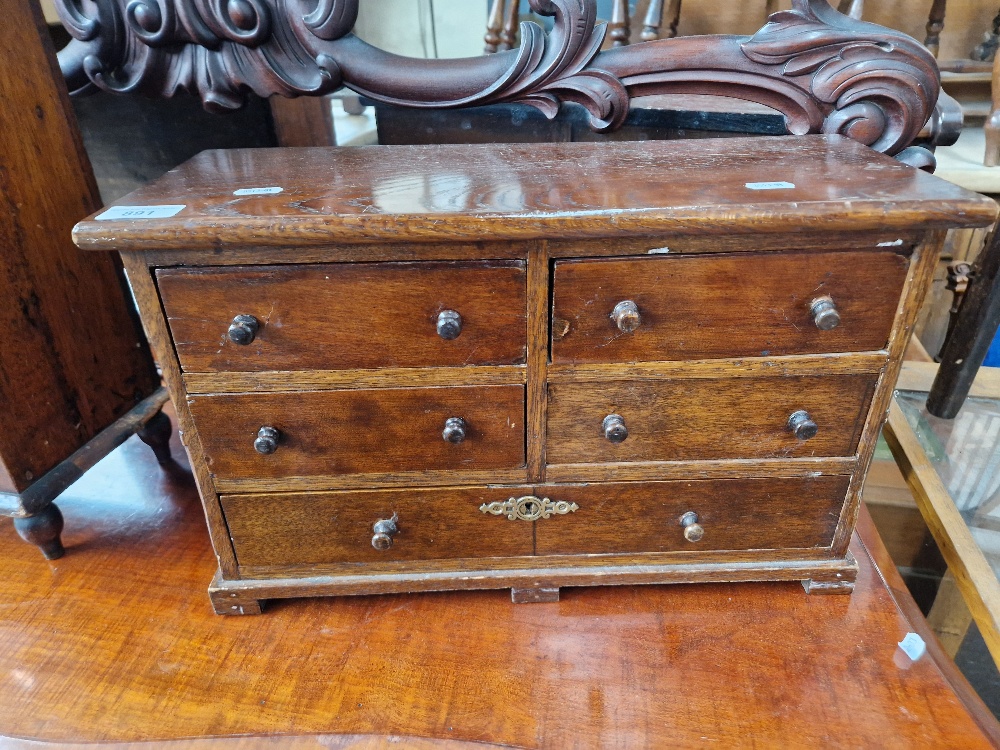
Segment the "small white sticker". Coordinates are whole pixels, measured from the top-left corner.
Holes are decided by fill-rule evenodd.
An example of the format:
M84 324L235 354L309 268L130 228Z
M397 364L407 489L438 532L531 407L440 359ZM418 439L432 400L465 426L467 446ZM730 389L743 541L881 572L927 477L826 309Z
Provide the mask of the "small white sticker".
M903 652L913 661L917 661L923 656L926 651L926 645L923 639L917 633L909 632L898 645Z
M876 247L893 247L902 246L904 243L902 239L898 239L894 241L879 242Z
M168 218L175 216L187 206L183 205L162 205L140 206L122 206L113 206L94 218L98 220L140 220L145 219Z
M796 187L793 183L780 181L773 182L760 182L746 183L745 187L751 190L770 190L793 189Z
M671 252L670 247L662 247L660 248L656 248L648 250L648 254L666 254Z
M238 196L267 195L275 195L283 192L283 187L273 187L247 188L235 190L233 195Z

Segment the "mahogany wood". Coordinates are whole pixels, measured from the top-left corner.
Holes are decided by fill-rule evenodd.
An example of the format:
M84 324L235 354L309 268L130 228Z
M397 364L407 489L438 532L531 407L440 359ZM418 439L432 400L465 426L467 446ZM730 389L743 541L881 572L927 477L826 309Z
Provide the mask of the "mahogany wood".
M846 548L857 513L859 493L901 357L947 226L988 224L997 206L834 136L801 138L794 153L780 153L774 140L655 144L401 148L368 150L208 153L125 200L127 204L184 203L174 219L83 222L75 232L83 246L121 248L149 333L177 404L221 568L210 592L219 613L259 613L262 600L300 596L504 587L530 589L603 584L769 580L805 580L807 591L849 592L857 569ZM475 349L458 363L432 357L402 366L340 370L368 354L341 353L335 320L319 328L316 360L284 370L182 372L174 346L214 340L171 334L166 316L175 300L163 302L155 278L239 288L241 275L272 277L275 264L301 264L287 274L350 274L364 261L371 276L414 270L405 294L427 295L424 267L450 274L475 266L515 275L516 303L482 302L480 320L518 321L497 344L524 354L523 365L477 365ZM696 547L713 530L695 521L669 531L695 540L687 550L492 557L457 551L429 559L341 561L308 562L315 526L333 511L358 519L375 510L351 494L434 497L446 505L453 493L500 492L485 510L501 531L519 515L552 527L581 510L541 496L557 481L592 484L596 495L606 482L749 482L763 490L754 513L780 519L796 495L772 487L835 486L836 492L803 490L802 525L786 529L812 546L716 550ZM548 361L563 268L610 268L589 295L646 284L647 268L673 268L690 263L714 267L700 278L721 303L748 298L745 315L728 320L749 330L792 289L803 323L820 333L848 332L842 343L778 355L766 341L739 358L731 347L674 357L669 344L648 348L646 363L618 353L589 364ZM351 536L358 554L401 545L407 527L387 510L363 521L369 548ZM821 332L810 318L811 295L824 292L843 300L840 326ZM240 538L257 557L240 564L222 496L245 496L233 510L253 532ZM435 295L422 320L433 347L454 331L455 318L434 322L448 301ZM256 184L281 184L283 193L232 199L256 168ZM210 303L189 317L213 322L217 342L237 309L218 316ZM641 303L618 317L626 329L656 305ZM268 328L236 321L235 339L245 342ZM436 505L426 501L419 523L434 529ZM718 314L691 304L688 325ZM724 515L732 534L754 530L731 514ZM371 351L393 335L387 322L372 337ZM193 310L216 291L181 295ZM614 165L599 184L588 178L595 164ZM312 293L299 293L300 309L319 308ZM800 410L801 436L793 437L787 425ZM615 326L610 305L599 314L604 325ZM777 172L791 184L770 185ZM536 497L517 494L529 483Z
M211 474L222 479L247 479L414 471L507 469L525 465L524 420L524 386L474 387L377 389L285 394L243 394L189 397L190 410L198 426ZM272 455L259 455L252 444L261 426L274 426L281 434L277 449ZM456 445L441 438L445 423L451 417L463 418L468 424L467 437Z
M564 383L550 384L547 429L547 461L552 464L579 462L582 456L591 461L647 461L836 456L854 455L864 418L874 390L876 376L835 376L831 375L756 379L612 380L582 384ZM806 410L819 425L819 432L810 440L798 440L787 427L790 416L798 410ZM607 414L623 415L629 436L618 445L605 438L600 426Z
M578 503L578 512L535 522L535 554L551 555L692 551L789 549L829 547L848 486L848 476L789 479L738 479L649 483L606 483L584 486L546 486L535 490L555 500ZM697 513L697 521L704 529L704 537L694 543L686 540L679 520L687 512Z
M182 368L190 372L365 369L401 367L519 364L525 362L525 274L523 262L456 264L408 264L373 266L366 264L237 268L163 269L157 272L157 281ZM235 315L254 315L261 325L251 345L239 346L226 338L226 331ZM451 309L461 314L461 333L451 341L440 337L435 326L439 313Z
M880 350L886 346L908 265L906 258L889 252L867 253L861 262L853 252L738 256L652 257L635 260L568 260L555 263L552 344L553 362L583 363L691 359ZM810 311L811 302L821 296L832 297L842 322L831 330L819 330ZM635 301L642 321L634 331L622 333L611 318L612 309L622 300Z
M788 133L840 133L915 164L933 166L933 153L909 146L933 113L941 86L933 56L921 44L899 32L858 21L831 8L827 0L792 0L792 9L774 14L753 37L722 36L663 39L601 52L608 28L597 22L597 0L530 0L532 11L555 19L549 35L537 23L521 23L519 48L476 58L437 60L402 58L369 45L350 33L357 18L359 0L324 0L308 10L273 0L205 4L196 0L176 0L170 11L136 0L118 0L82 5L74 0L56 0L57 10L73 39L59 57L71 89L82 94L98 89L169 96L184 89L198 94L207 108L217 111L240 107L250 90L261 96L325 95L345 84L359 93L389 104L428 108L453 108L504 102L523 102L553 118L565 100L585 106L595 131L614 130L627 119L631 97L654 94L693 93L742 98L772 107L784 113ZM518 2L494 3L487 43L490 48L514 47ZM618 44L628 39L627 3L616 0L611 40ZM861 3L857 0L841 6L859 16Z

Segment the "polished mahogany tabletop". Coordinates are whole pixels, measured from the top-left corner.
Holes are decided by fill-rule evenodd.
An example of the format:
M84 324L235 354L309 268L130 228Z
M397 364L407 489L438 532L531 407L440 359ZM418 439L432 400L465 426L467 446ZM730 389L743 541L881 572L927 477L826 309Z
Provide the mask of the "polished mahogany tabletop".
M853 547L861 568L854 596L806 595L799 584L725 584L567 589L559 603L513 605L505 590L274 602L258 617L234 618L214 616L204 592L216 568L193 482L182 466L163 474L144 445L132 439L93 470L59 500L66 517L66 557L50 563L17 538L9 522L0 526L0 748L34 747L32 742L121 743L180 740L169 747L465 747L469 743L525 748L742 746L771 747L989 747L999 728L932 639L927 654L913 662L896 646L910 630L931 638L865 515Z

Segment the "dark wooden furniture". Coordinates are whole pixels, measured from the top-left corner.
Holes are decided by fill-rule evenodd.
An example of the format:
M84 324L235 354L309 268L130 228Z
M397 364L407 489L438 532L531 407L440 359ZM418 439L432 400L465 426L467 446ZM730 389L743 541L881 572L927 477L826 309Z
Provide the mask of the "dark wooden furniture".
M221 566L211 596L221 613L260 612L260 600L288 596L511 587L517 598L555 598L562 586L686 581L803 580L809 590L851 590L857 566L847 553L860 490L908 336L947 227L989 224L997 205L836 136L675 142L208 152L123 200L127 206L183 205L172 218L84 221L73 231L82 249L120 251L179 414ZM282 192L240 197L240 189L270 187Z
M100 206L97 190L40 11L32 1L21 0L5 6L0 32L4 74L0 75L0 239L0 317L4 323L0 343L0 413L4 418L0 437L0 513L12 516L18 532L51 559L62 556L62 516L52 500L84 471L137 430L166 461L170 424L158 411L166 397L127 296L120 264L113 256L81 255L72 244L69 233L74 223Z
M367 44L352 34L359 0L323 0L310 12L274 1L213 3L178 0L166 3L125 0L88 4L55 0L72 40L60 53L60 64L72 91L80 95L97 89L168 97L183 89L197 94L211 111L223 111L241 106L249 90L261 96L321 96L344 85L365 96L389 104L427 109L460 108L501 103L527 103L553 118L565 101L584 106L595 132L617 130L627 119L632 98L660 94L703 94L744 99L774 108L782 114L789 134L840 133L916 166L932 167L933 154L912 144L936 110L940 78L933 56L915 40L899 32L864 23L838 12L824 0L792 0L792 9L776 13L753 37L726 35L661 39L601 52L608 27L597 23L596 0L532 0L533 11L554 17L554 30L548 34L536 23L522 23L520 47L477 58L457 60L403 59Z
M265 618L216 618L198 588L218 564L207 539L196 487L180 474L161 474L145 447L131 441L67 492L67 542L80 550L51 567L0 526L0 578L5 582L0 647L0 744L19 749L50 744L77 749L121 743L158 750L185 748L344 748L370 750L446 748L687 747L712 742L721 747L878 747L988 748L1000 741L1000 728L933 637L863 511L852 547L860 568L853 597L805 597L797 584L721 584L675 587L605 587L568 591L559 603L514 607L502 591L280 601ZM927 641L928 654L912 662L896 646L911 631Z
M968 289L965 293L953 325L940 356L941 366L934 380L927 402L927 411L936 416L952 420L958 413L967 397L978 372L1000 327L1000 231L994 230L977 259L969 277Z

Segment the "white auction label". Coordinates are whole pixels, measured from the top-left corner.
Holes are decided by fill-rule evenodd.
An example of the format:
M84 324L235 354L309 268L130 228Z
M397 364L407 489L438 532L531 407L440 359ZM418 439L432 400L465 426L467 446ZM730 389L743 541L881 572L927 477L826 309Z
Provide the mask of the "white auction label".
M745 187L752 190L769 190L792 189L796 187L793 183L781 181L776 181L772 182L760 182L746 183Z
M120 205L112 207L95 217L98 220L140 220L145 219L168 218L175 216L187 206L185 205L167 205L133 206Z
M283 192L283 187L274 187L246 188L235 190L233 194L237 196L268 195L275 195Z

